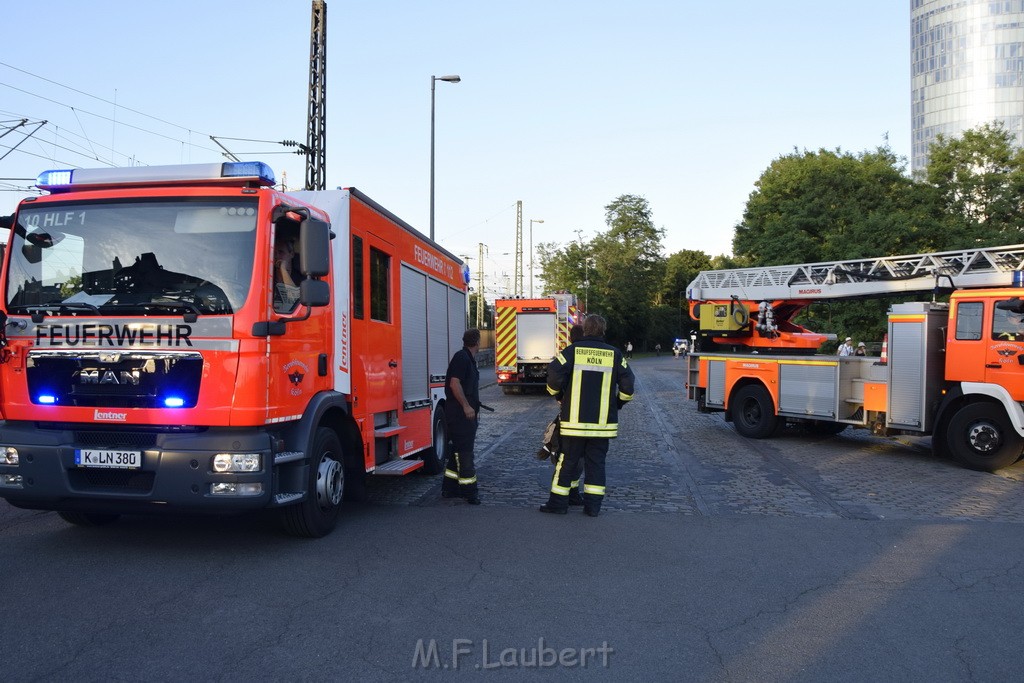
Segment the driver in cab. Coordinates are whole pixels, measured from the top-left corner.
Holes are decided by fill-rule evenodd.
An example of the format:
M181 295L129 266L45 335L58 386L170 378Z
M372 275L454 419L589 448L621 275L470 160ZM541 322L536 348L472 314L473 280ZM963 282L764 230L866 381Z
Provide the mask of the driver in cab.
M993 339L1007 341L1024 342L1024 302L1019 299L1010 300L997 302L994 308L993 325Z
M299 297L299 288L298 284L302 279L300 274L295 267L295 242L294 238L281 234L276 241L274 251L274 265L273 269L274 281L274 311L280 313L289 313L296 307Z

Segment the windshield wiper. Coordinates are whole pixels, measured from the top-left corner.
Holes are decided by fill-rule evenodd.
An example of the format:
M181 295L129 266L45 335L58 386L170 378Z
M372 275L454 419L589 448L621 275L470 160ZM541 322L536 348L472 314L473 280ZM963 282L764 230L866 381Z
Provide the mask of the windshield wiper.
M17 307L24 309L31 314L31 318L34 323L40 323L46 318L46 311L55 311L60 314L72 311L87 311L99 317L101 314L100 310L94 305L82 302L73 302L71 303L63 303L44 305L26 305Z
M168 310L176 312L182 312L184 322L189 323L194 323L202 313L195 305L190 302L180 300L171 302L140 302L136 303L124 302L115 302L104 304L103 308L139 309L148 312L149 309L155 309Z

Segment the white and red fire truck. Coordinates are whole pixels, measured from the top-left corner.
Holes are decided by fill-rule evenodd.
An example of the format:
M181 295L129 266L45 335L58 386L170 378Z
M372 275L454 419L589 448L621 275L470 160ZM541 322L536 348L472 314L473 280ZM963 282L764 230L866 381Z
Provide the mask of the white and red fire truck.
M1024 448L1024 283L1024 244L999 247L846 261L701 272L688 288L691 317L700 323L701 349L689 356L687 392L702 412L724 412L740 434L753 438L769 437L787 423L801 422L816 433L837 433L849 426L869 428L878 435L931 435L934 451L950 455L969 468L993 471L1019 460ZM931 290L948 286L949 303L936 300L893 304L889 313L886 358L814 354L828 336L809 331L793 321L795 316L814 301L865 298Z
M69 522L89 526L110 521L122 513L225 512L278 507L291 534L317 537L334 528L343 498L361 495L365 474L402 474L423 468L437 473L447 440L443 409L445 368L465 329L466 281L463 262L355 189L286 193L274 189L273 172L263 163L219 163L121 169L83 169L44 172L37 184L49 194L24 200L7 220L11 231L2 278L3 345L0 369L0 495L18 508L57 510ZM294 263L280 255L295 250Z
M522 391L526 387L543 387L546 383L546 374L548 365L560 351L568 345L569 330L578 320L579 314L575 294L561 292L540 298L511 298L495 300L495 366L497 381L505 394Z

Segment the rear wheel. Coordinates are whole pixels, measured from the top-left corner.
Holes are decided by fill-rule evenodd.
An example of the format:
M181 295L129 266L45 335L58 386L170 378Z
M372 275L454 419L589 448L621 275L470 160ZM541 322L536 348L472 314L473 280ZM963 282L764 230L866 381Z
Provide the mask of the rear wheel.
M81 512L70 512L62 511L57 514L65 521L76 526L89 527L94 527L106 525L111 523L118 519L121 515L115 514L87 513Z
M448 438L447 425L442 407L435 411L432 429L432 447L424 451L422 457L424 464L422 470L425 475L436 475L442 473L447 455L447 448Z
M774 433L779 423L779 418L775 415L773 402L769 393L762 385L752 384L743 387L737 391L730 403L730 414L734 423L736 431L743 436L757 439L766 438Z
M990 403L972 403L963 406L952 417L947 428L945 444L952 456L965 467L976 470L993 472L1010 465L1020 459L1024 445L1024 440L1013 427L1001 406Z
M283 510L285 527L288 533L296 536L315 538L324 536L334 529L341 509L345 480L341 443L335 431L321 426L316 432L310 452L309 476L305 501L288 507Z

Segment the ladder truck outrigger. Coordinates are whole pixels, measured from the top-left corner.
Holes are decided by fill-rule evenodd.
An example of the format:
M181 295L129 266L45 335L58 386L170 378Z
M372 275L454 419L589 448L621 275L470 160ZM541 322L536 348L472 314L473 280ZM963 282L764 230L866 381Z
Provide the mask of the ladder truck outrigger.
M1018 461L1024 448L1024 245L1006 246L856 260L700 272L687 289L691 316L700 325L701 347L689 355L687 393L701 412L722 412L741 435L751 438L769 438L787 423L802 422L812 433L835 434L851 426L871 429L877 435L931 436L934 452L952 457L968 468L992 472ZM793 321L809 305L817 301L887 297L925 291L950 294L948 303L935 300L891 304L888 315L887 358L823 355L815 353L822 343L836 336L814 333Z

